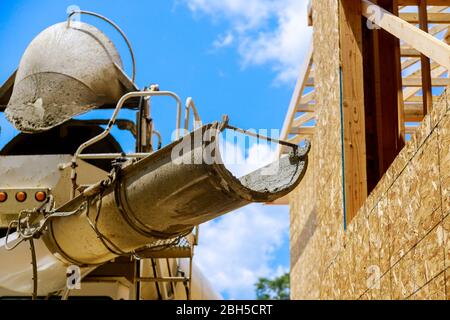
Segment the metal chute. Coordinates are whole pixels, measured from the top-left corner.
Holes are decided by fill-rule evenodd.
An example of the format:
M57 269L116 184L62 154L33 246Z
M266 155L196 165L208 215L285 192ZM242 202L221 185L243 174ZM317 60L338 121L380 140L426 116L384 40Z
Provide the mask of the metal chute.
M97 185L101 192L101 208L99 212L99 195L91 189L71 201L58 210L66 212L74 211L85 203L88 208L84 214L98 222L97 228L105 238L102 239L84 215L52 220L47 244L68 261L81 265L100 264L113 258L117 251L130 252L160 239L170 239L191 231L193 227L254 202L270 202L282 197L294 189L301 180L306 169L308 149L301 149L289 157L285 157L267 167L263 168L238 179L223 165L219 149L219 123L214 123L203 127L141 160L126 166L112 175L116 177L112 183L103 183ZM82 243L77 241L81 234L84 240ZM67 230L77 231L68 233Z
M114 45L100 30L86 23L76 22L69 23L63 22L47 28L34 39L25 51L16 74L12 94L5 112L8 119L19 131L32 133L44 131L56 126L78 115L100 106L108 104L115 104L119 98L129 91L135 91L137 87L133 83L124 73L121 59Z

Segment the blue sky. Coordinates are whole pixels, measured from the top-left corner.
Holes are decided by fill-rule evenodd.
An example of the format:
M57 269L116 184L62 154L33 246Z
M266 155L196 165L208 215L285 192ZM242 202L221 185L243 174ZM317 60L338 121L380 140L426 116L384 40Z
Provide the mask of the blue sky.
M161 89L176 92L183 100L190 96L194 98L204 123L222 119L222 114L228 114L233 125L244 128L266 129L281 128L294 85L297 71L304 55L310 32L306 26L306 1L300 0L173 0L130 0L126 1L48 0L38 1L18 0L0 2L0 36L2 40L0 82L4 82L17 67L23 52L31 40L41 31L53 24L66 20L66 9L71 5L76 5L85 10L97 12L110 18L122 28L130 40L135 53L137 65L137 85L141 88L152 83L158 83ZM233 265L226 265L229 261L217 258L213 264L209 258L214 254L214 238L202 241L198 251L197 262L213 283L214 287L227 298L254 298L252 283L258 276L271 276L289 268L289 252L288 235L289 217L287 208L275 207L251 206L229 215L242 218L222 218L205 226L205 234L214 234L215 230L220 230L224 237L239 233L243 238L235 237L236 245L229 247L228 254L234 255ZM175 109L172 101L160 97L153 105L156 126L163 134L165 143L169 142L175 119ZM82 16L82 21L96 25L111 38L119 49L127 72L131 72L130 58L123 41L113 29L98 19ZM253 219L259 219L261 229L253 230L259 237L254 237L247 232L238 232L235 225L247 221L250 229ZM5 120L0 116L1 135L0 147L16 134ZM115 131L116 137L130 152L133 144L129 136ZM246 258L245 250L252 250L260 253L260 258ZM261 243L254 247L238 244L260 238ZM133 117L131 113L124 112L120 117ZM275 225L276 235L266 226ZM224 238L216 241L224 245ZM100 113L100 117L109 117L104 113Z

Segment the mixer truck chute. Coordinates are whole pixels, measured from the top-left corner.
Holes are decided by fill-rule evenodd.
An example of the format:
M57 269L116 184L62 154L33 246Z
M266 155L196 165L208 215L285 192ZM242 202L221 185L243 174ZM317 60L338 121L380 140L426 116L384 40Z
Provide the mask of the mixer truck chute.
M8 100L5 115L21 133L0 151L0 192L33 194L45 191L46 201L16 203L13 196L0 203L0 226L6 236L0 239L0 297L2 288L18 294L46 295L64 290L67 283L67 269L76 266L80 267L80 276L89 280L101 276L103 280L122 275L130 281L134 297L154 298L166 295L181 298L177 283L185 290L185 298L207 298L194 288L207 288L205 279L201 284L192 284L194 267L192 263L193 247L197 242L199 225L250 203L274 201L292 191L302 179L307 166L309 143L301 148L286 142L257 135L257 137L290 146L293 152L271 164L242 177L235 177L223 164L219 146L221 132L228 129L249 133L229 125L228 120L202 125L193 100L188 97L184 109L184 128L180 125L183 109L180 98L172 92L162 91L155 85L139 90L130 78L122 71L120 58L111 41L95 27L82 23L73 24L69 21L49 27L28 46L17 72L0 90L0 101ZM155 151L153 137L160 137L150 116L149 100L168 95L176 101L176 141ZM126 155L111 134L113 126L131 131L136 140L136 151ZM73 120L74 116L93 109L113 107L114 111L111 119ZM136 110L136 123L117 118L122 107ZM124 273L116 267L119 262L136 266L135 273ZM190 257L189 271L184 270L180 259ZM194 115L194 131L188 132L191 109ZM49 146L31 143L44 135ZM167 259L166 267L157 267L160 259ZM156 284L152 290L141 282ZM151 277L145 271L151 266Z

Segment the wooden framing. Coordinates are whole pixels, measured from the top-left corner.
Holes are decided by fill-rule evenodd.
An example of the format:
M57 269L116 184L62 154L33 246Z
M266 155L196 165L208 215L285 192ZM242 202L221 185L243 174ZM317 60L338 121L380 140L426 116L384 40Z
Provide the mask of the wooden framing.
M421 0L398 0L398 5L401 6L418 6ZM449 5L448 0L428 0L428 5L433 6L447 6Z
M448 177L450 170L448 158L449 125L448 102L438 89L432 88L435 95L432 112L423 121L422 72L420 56L412 57L402 57L399 62L402 73L400 78L397 71L378 63L376 70L367 60L366 53L377 54L384 60L393 60L393 49L385 47L386 53L381 48L388 40L371 41L364 47L366 36L374 37L376 28L366 28L366 18L362 18L364 72L370 68L372 74L367 74L365 85L370 88L373 74L378 73L404 80L395 89L403 92L405 135L411 140L397 156L345 230L342 223L343 209L347 206L342 197L341 139L340 96L339 57L348 53L339 46L339 4L340 0L315 0L314 5L314 25L316 88L317 126L312 142L309 167L303 180L295 191L289 195L291 231L291 270L292 276L291 290L293 299L410 299L449 299L450 283L446 277L448 246L435 231L448 230L450 218L444 220L439 209L449 196L441 191L448 189ZM396 4L383 0L376 3L393 14L414 11L418 14L417 7L401 8ZM442 72L447 72L444 66L431 59L430 67L432 80L442 78ZM367 284L367 270L374 265L378 266L377 285ZM441 42L449 27L445 24L433 25L429 22L429 35L436 26L445 28L435 38ZM302 110L311 109L311 115L315 111L313 98L310 104L301 106ZM379 29L380 37L392 37L388 31ZM366 156L375 148L366 141ZM439 9L428 3L427 13ZM375 101L372 97L364 93L364 100ZM304 114L297 113L295 119L305 119ZM368 118L370 109L364 109L364 117ZM409 82L419 87L402 86ZM416 124L409 121L421 121L416 130ZM409 45L400 40L400 46ZM389 120L389 114L380 121ZM372 130L366 125L366 134ZM450 0L446 0L445 4L450 6ZM444 212L450 212L448 205Z
M450 47L443 42L403 20L384 9L367 0L362 0L362 15L369 19L373 19L370 9L374 7L381 11L381 19L375 23L391 34L409 44L413 48L450 70ZM429 5L435 5L436 1L429 0ZM448 5L448 0L442 2ZM399 5L402 3L400 0Z
M428 13L428 23L437 24L449 24L450 22L450 13ZM399 17L409 23L414 24L419 24L419 14L417 13L400 13Z
M311 119L315 119L316 115L315 96L315 92L313 87L314 83L314 77L312 55L312 49L309 52L305 65L307 61L309 69L304 74L305 66L303 66L294 94L300 100L292 99L291 105L295 104L296 108L287 114L283 128L283 135L284 139L298 142L306 138L312 133L311 123L305 131L296 129L305 126L305 123L299 119L306 119L306 116L302 117L304 113L310 114ZM401 51L401 57L406 58L401 64L402 72L406 72L408 68L417 68L417 70L402 79L403 95L403 111L404 115L400 117L399 122L419 122L428 110L428 105L425 113L423 109L423 96L416 95L422 88L423 83L421 69L419 65L421 62L421 52L413 48L404 46ZM449 27L450 23L444 24L449 6L429 6L433 2L427 1L428 23L439 22L440 24L433 25L429 30L429 35L434 36L446 31L449 35ZM449 79L441 77L445 74L446 68L433 61L430 65L431 75L431 87L447 86ZM409 20L410 23L415 24L419 23L419 13L406 13L400 12L399 15ZM305 88L310 88L309 92L304 94ZM304 132L300 135L295 132ZM400 0L397 3L405 3ZM418 1L414 2L417 6ZM282 152L282 148L278 151Z
M429 109L430 111L433 103L432 94L432 84L430 63L430 59L425 55L421 53L421 77L423 97L423 114L427 114ZM420 0L418 8L419 19L420 29L428 33L428 21L427 4L427 0Z
M312 4L311 0L309 0L307 7L308 26L313 26L312 6Z
M422 31L415 25L419 24L420 12L402 12L405 5L419 5L422 0L408 1L398 0L392 3L391 11L384 8L381 33L392 34L396 37L401 36L401 51L399 46L396 57L402 56L401 64L397 62L396 68L401 71L403 78L398 77L395 87L397 91L391 94L397 98L398 116L398 136L400 140L404 135L413 133L420 121L429 110L435 97L427 97L425 110L424 105L424 97L419 92L423 89L424 83L422 73L422 47L432 43L432 52L425 52L425 57L431 56L430 69L430 86L428 92L432 93L434 87L448 85L448 78L443 76L447 71L445 64L448 56L448 46L442 41L442 34L446 33L450 40L448 17L449 1L439 2L428 0L422 7L427 6L427 21L422 23ZM282 132L283 138L293 143L298 143L314 134L314 121L318 117L317 113L314 86L315 80L312 46L303 64L284 124ZM372 172L377 171L377 176L367 175L368 192L371 188L369 180L377 182L379 177L389 165L389 161L382 165L375 161L377 169L373 170L374 162L373 148L366 148L366 172ZM360 15L365 16L363 8L368 5L376 5L380 7L391 1L386 0L372 1L362 0ZM392 67L386 67L383 62L378 62L378 66L375 70L381 70L380 65L385 67L383 72L386 76L382 80L378 74L379 83L392 76ZM371 141L370 128L365 123L366 145L380 145L376 139ZM354 49L358 47L355 35L351 34L342 40ZM416 41L426 43L413 46L408 40L412 37L417 37ZM385 126L385 118L393 120L391 116L378 117L378 122ZM355 14L351 22L347 22L347 33L351 23L359 23ZM366 96L367 88L362 96L364 100L371 99L375 102L375 97ZM364 108L364 118L370 117L370 109ZM354 81L359 78L353 72L352 78L345 81ZM362 23L363 32L374 33L372 29L368 31ZM350 142L347 147L347 154L354 146ZM356 87L360 96L361 84L356 83ZM355 11L355 1L348 1L354 6L350 9ZM361 59L357 56L352 56L353 62ZM347 213L350 221L351 216L351 208ZM393 129L395 122L391 121L389 125ZM378 137L378 132L372 132L372 136ZM388 47L385 51L392 53L392 49ZM351 68L357 68L359 63L355 63ZM288 150L279 149L279 154ZM427 34L425 24L430 27ZM384 95L378 92L378 99ZM399 143L396 150L402 148ZM356 199L351 205L355 207ZM354 95L355 100L361 99ZM403 33L408 33L405 39ZM373 127L373 122L368 124Z
M436 87L447 87L449 83L449 79L443 78L435 78L431 79L429 71L426 78L428 78L427 83L428 84L424 84L424 74L425 73L421 72L422 78L416 77L412 77L404 78L403 81L403 87L418 87L422 88L424 93L426 92L429 96L430 100L426 99L426 101L424 101L425 106L424 107L424 113L428 109L426 108L425 107L428 102L429 107L430 105L431 107L431 86Z
M288 140L290 135L296 132L292 132L294 120L295 116L298 111L300 105L306 104L309 102L303 95L306 86L309 79L313 61L313 45L311 40L306 58L300 70L300 72L289 107L284 122L282 130L280 136L281 140ZM284 152L284 148L280 145L278 149L277 155L280 156Z
M363 67L363 52L362 31L361 4L357 3L353 0L340 0L340 7L339 21L340 29L341 62L342 78L342 92L343 146L344 188L346 220L348 222L356 215L357 211L362 205L367 197L366 143L365 134L364 85L362 80L364 76Z
M402 87L400 49L400 44L399 40L384 30L380 29L372 29L364 28L364 73L365 105L366 115L365 120L367 129L366 134L366 143L372 147L367 151L367 183L369 192L373 189L394 160L398 153L405 144L405 114ZM397 14L397 7L394 0L378 0L377 4L382 7Z

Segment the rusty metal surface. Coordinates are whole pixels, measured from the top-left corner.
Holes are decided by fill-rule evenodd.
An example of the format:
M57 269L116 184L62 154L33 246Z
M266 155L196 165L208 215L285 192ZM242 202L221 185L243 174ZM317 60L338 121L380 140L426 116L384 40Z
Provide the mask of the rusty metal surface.
M40 33L30 44L23 55L16 75L12 94L5 112L8 119L16 128L24 132L37 132L47 130L70 119L75 116L106 104L114 104L126 92L136 89L132 82L123 72L122 62L118 53L112 42L99 30L92 26L81 22L73 23L69 26L64 22L52 26Z

